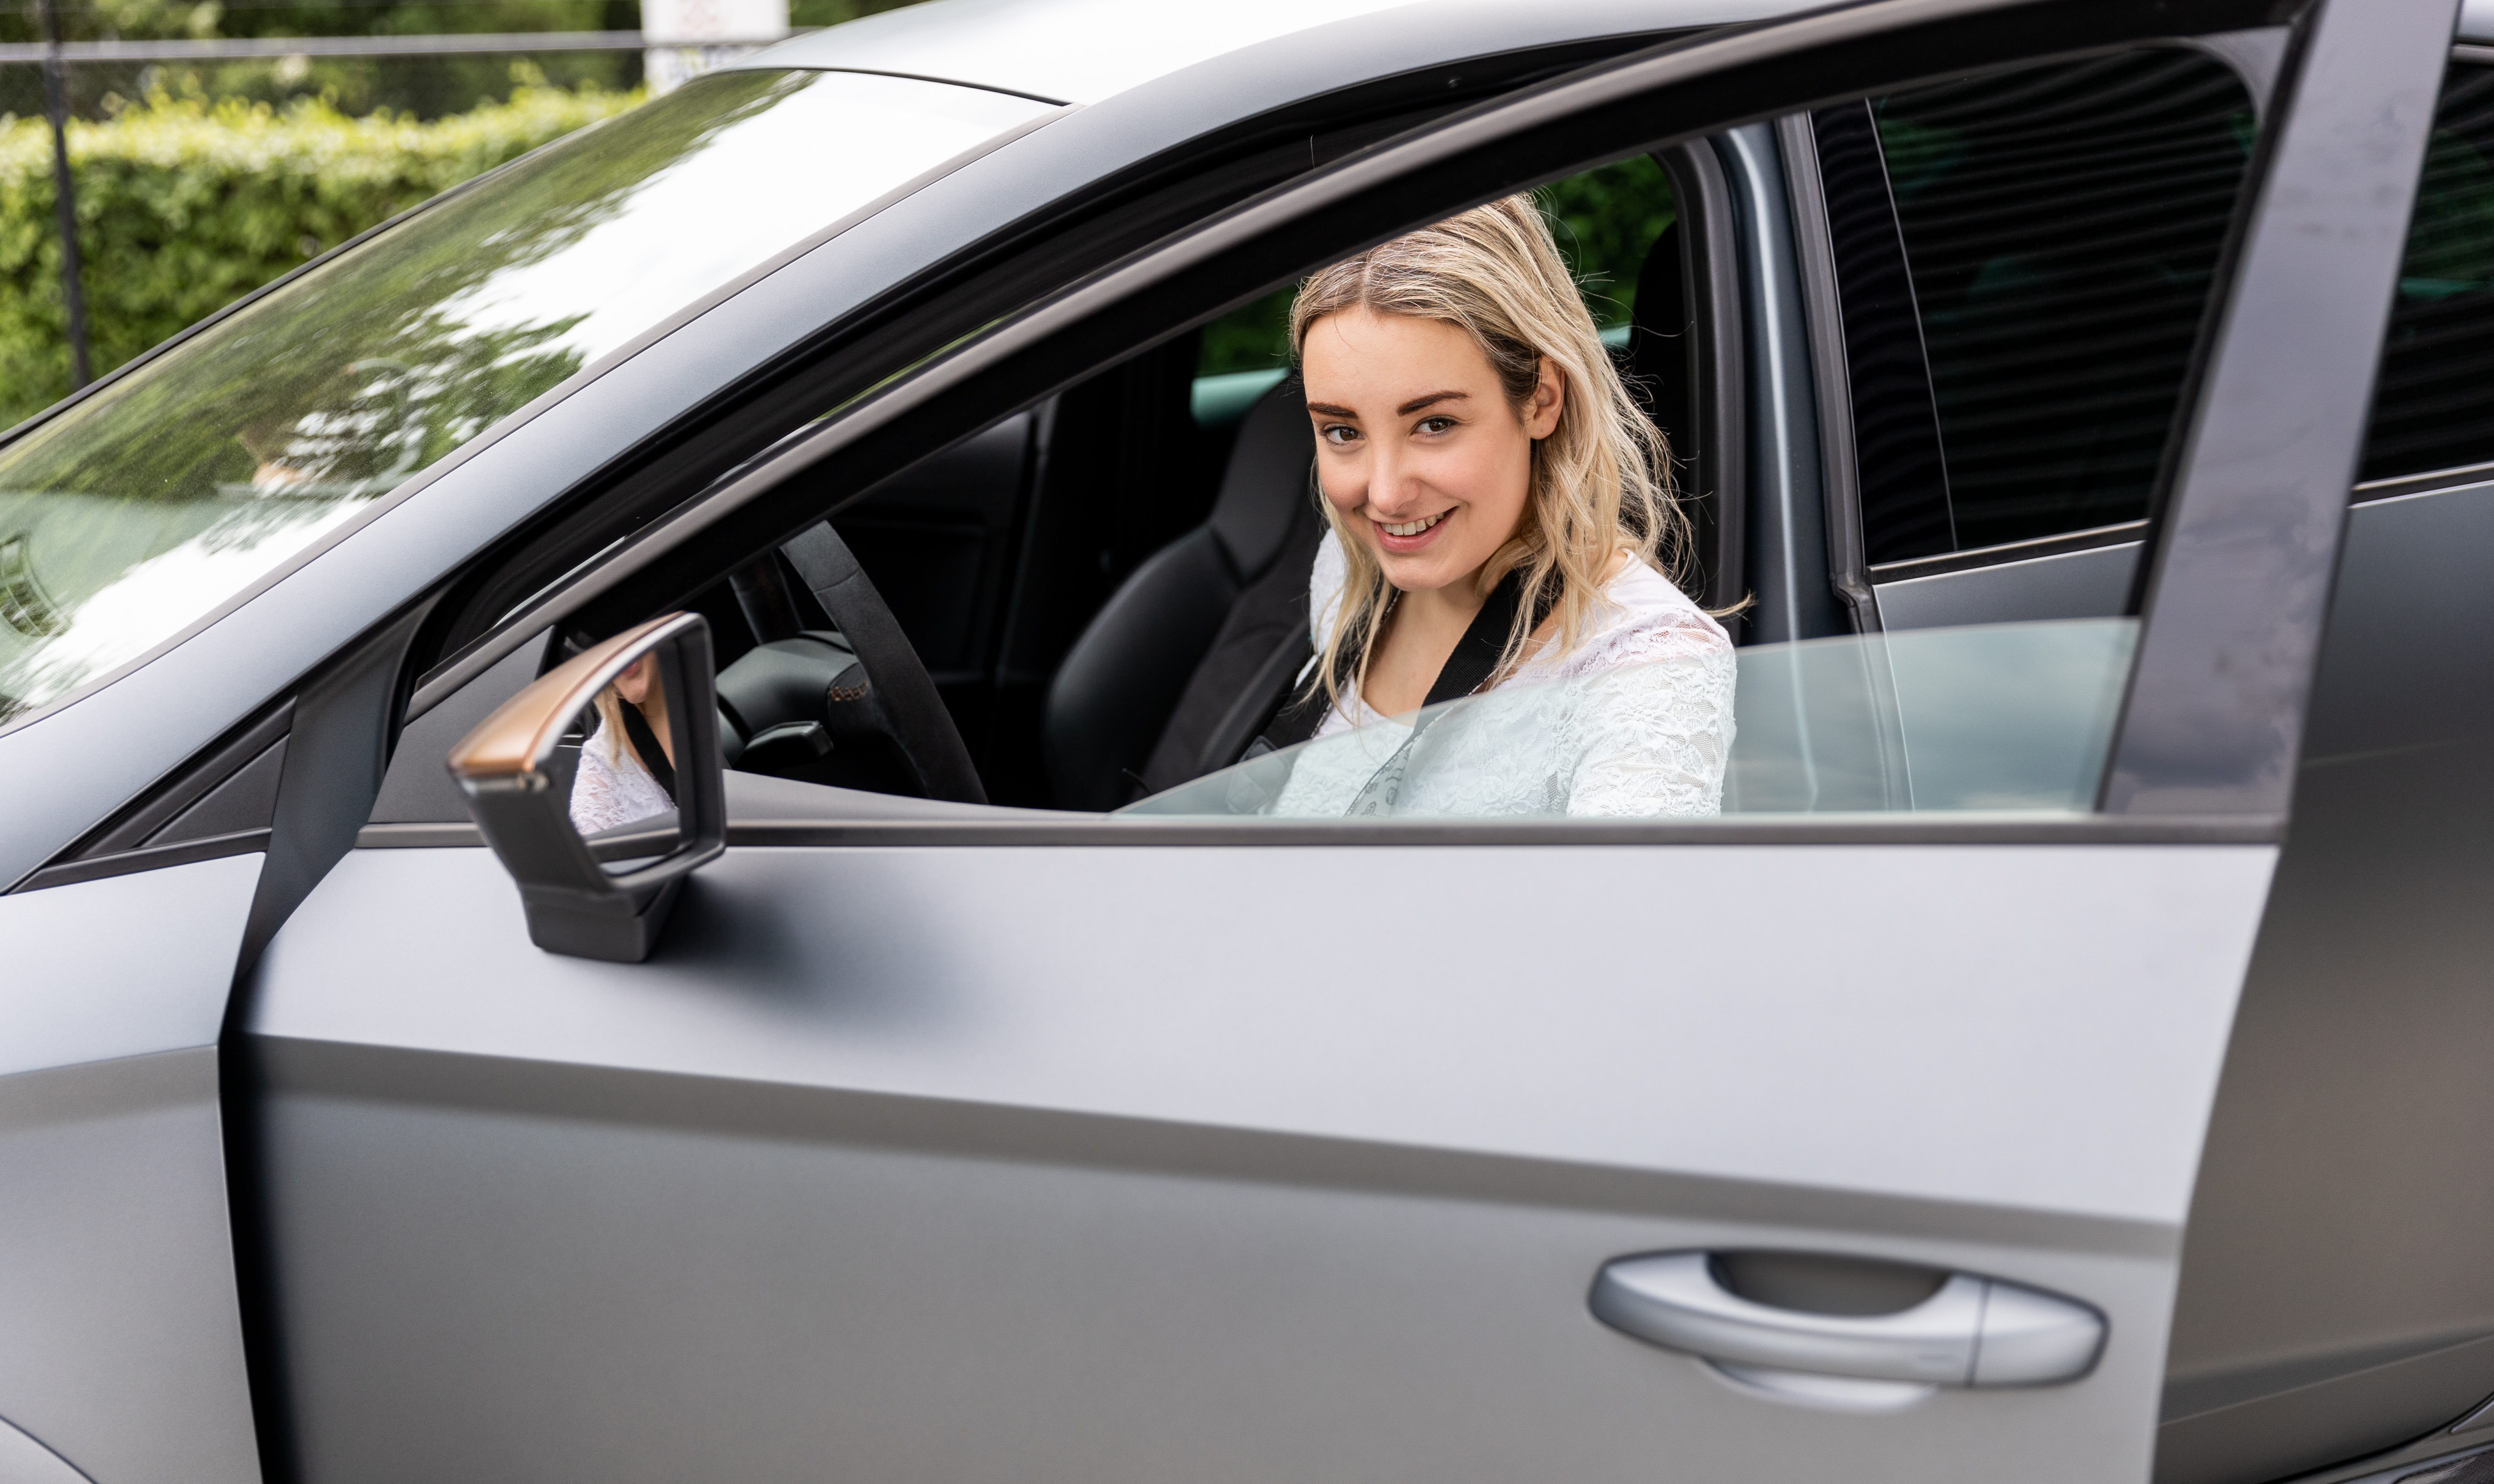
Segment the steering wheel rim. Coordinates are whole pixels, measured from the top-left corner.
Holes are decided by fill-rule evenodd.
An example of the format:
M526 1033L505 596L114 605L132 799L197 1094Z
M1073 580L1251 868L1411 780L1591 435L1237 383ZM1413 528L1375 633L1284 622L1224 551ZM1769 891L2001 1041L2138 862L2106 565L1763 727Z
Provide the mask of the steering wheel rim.
M848 547L826 520L785 544L780 550L852 649L875 695L894 742L928 799L985 805L985 788L960 735L920 657Z

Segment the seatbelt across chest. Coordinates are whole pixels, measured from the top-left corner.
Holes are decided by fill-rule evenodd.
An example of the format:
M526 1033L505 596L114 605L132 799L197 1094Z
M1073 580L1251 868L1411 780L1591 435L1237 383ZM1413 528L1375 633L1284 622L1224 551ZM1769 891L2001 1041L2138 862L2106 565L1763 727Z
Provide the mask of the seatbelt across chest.
M1493 678L1523 598L1523 571L1512 569L1497 584L1445 660L1423 702L1423 709L1475 693ZM1247 757L1293 745L1314 736L1323 718L1329 700L1322 687L1287 703ZM1547 600L1536 604L1536 628L1555 603ZM1355 682L1355 676L1343 675L1337 687L1348 692Z

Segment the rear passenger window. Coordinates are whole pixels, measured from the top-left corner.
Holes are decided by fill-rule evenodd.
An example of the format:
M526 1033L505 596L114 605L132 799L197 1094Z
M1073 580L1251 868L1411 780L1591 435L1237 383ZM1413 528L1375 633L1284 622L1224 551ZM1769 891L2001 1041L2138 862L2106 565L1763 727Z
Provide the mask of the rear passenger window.
M1848 334L1852 354L1867 555L1874 564L2039 538L2143 518L2170 434L2256 131L2253 101L2234 71L2208 54L2175 47L2052 65L1901 92L1820 114L1818 133ZM1920 330L1923 366L1900 355L1882 325Z
M2388 479L2494 462L2494 69L2462 64L2449 69L2422 179L2380 372L2371 429L2359 478Z

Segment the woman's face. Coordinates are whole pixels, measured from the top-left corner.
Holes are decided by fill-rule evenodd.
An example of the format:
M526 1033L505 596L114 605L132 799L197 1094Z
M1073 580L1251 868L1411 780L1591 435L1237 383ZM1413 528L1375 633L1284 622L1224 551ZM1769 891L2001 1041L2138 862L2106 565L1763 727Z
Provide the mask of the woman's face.
M1407 591L1436 590L1475 573L1517 530L1529 490L1534 442L1556 429L1566 390L1556 367L1544 357L1539 381L1521 412L1507 401L1493 368L1469 334L1454 324L1354 308L1315 321L1301 348L1307 402L1317 439L1320 480L1325 498L1347 526L1368 543L1394 588Z
M656 670L654 655L645 654L635 661L616 679L615 687L624 701L637 707L644 705L650 696Z

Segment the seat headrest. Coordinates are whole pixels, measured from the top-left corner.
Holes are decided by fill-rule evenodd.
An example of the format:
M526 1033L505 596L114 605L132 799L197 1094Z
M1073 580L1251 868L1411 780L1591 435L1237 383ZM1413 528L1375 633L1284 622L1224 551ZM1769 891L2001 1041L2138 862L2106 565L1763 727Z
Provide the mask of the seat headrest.
M1242 584L1260 577L1280 554L1299 506L1312 500L1313 438L1298 376L1294 371L1260 399L1242 420L1207 524L1236 567Z

